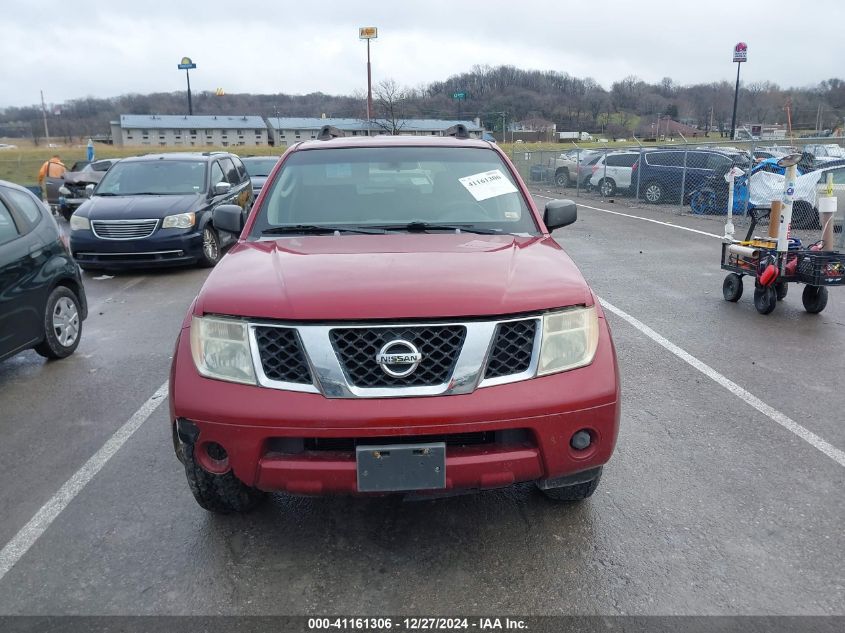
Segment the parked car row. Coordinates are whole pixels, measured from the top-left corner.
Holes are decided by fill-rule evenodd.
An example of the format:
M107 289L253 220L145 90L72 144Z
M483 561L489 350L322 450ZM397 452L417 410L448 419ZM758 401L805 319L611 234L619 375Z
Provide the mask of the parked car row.
M264 180L279 159L275 157L255 157L241 161L236 155L222 152L153 155L75 163L62 179L47 179L48 205L26 189L0 180L0 360L30 348L47 358L63 358L77 348L88 309L80 269L88 270L196 263L212 267L237 236L215 228L212 218L213 209L225 204L237 204L245 219ZM64 236L50 210L57 209L70 223L70 238Z

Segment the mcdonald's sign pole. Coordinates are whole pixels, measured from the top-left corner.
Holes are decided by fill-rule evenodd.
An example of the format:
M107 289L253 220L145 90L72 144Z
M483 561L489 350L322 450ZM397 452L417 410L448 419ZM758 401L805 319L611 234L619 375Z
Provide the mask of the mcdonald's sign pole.
M378 31L377 27L359 27L359 39L367 41L367 88L368 92L367 99L367 112L368 128L373 115L372 96L371 68L370 53L370 40L378 38Z
M733 107L733 111L731 125L730 139L734 140L736 129L736 121L740 75L741 63L747 61L748 48L746 42L740 42L735 45L733 53L733 60L737 65L737 74Z

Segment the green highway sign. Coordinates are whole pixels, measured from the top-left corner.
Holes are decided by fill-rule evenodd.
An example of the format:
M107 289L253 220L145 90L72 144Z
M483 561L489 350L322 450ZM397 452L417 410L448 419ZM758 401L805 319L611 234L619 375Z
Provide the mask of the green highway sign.
M455 92L452 94L452 98L458 100L465 100L466 98L466 92Z

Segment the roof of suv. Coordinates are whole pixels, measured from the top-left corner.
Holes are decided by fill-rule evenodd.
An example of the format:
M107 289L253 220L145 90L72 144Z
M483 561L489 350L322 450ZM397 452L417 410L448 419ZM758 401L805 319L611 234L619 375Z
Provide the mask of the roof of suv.
M306 150L355 147L418 147L422 146L429 147L458 147L491 148L495 144L478 139L462 139L450 137L405 135L401 136L380 135L372 137L359 136L334 138L330 140L308 140L292 146L298 150Z
M164 160L184 160L188 159L197 160L208 160L220 156L228 156L233 154L228 152L217 151L213 152L179 152L165 153L149 154L125 158L120 162L126 162Z

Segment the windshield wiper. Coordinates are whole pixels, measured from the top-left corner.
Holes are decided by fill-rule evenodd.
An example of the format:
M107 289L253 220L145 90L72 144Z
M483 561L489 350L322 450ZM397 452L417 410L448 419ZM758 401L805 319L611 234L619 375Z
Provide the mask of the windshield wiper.
M442 231L462 232L478 234L503 234L502 230L481 228L469 223L465 224L450 224L432 223L420 221L413 221L405 224L398 223L394 224L373 225L378 228L386 230L392 230L413 232Z
M261 231L262 235L277 235L303 233L310 234L348 233L371 234L384 234L385 230L380 227L376 227L372 230L368 228L349 226L335 226L323 225L297 224L295 225L288 225L271 227Z

